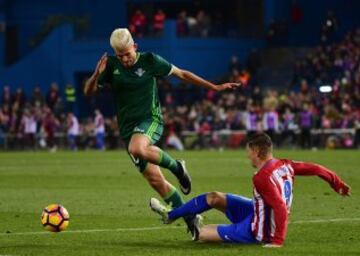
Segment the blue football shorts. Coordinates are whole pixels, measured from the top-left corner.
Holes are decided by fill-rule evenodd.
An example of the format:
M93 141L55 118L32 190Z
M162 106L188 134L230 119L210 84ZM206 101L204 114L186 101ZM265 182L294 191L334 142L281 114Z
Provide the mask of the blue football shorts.
M253 200L240 196L233 194L226 194L227 205L225 214L228 219L232 222L232 224L226 225L219 225L217 229L219 235L224 242L235 243L242 243L247 244L254 243L258 243L253 234L251 229L251 225L252 219L254 215Z

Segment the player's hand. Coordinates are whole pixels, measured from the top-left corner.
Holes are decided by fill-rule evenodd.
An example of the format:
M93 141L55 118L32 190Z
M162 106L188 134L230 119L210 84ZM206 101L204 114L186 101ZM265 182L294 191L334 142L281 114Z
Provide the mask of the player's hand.
M264 245L261 247L266 248L280 248L283 246L279 244L275 244L269 243Z
M243 85L240 83L223 83L225 84L221 84L216 87L217 92L218 91L221 91L231 89L235 89L240 87Z
M106 51L98 62L95 70L95 75L97 76L99 75L105 70L108 58L107 55Z
M344 183L342 187L337 191L340 195L345 196L350 196L351 194L351 187L345 183Z

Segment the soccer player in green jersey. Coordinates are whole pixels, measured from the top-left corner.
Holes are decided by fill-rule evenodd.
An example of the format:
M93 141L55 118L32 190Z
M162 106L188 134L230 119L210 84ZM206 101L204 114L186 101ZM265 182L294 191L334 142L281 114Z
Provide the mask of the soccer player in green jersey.
M241 85L234 83L227 83L216 85L203 79L188 71L180 69L154 53L143 53L137 52L137 47L128 29L120 28L113 31L110 38L110 43L115 53L115 56L109 56L105 53L98 62L94 73L87 81L84 88L85 95L92 95L105 86L109 84L114 98L120 135L127 147L127 151L132 160L149 184L158 192L165 202L175 208L181 206L184 202L177 190L166 180L161 172L160 167L170 170L178 179L181 191L185 194L189 194L191 190L191 180L183 160L175 160L167 153L155 145L162 135L163 129L163 119L157 89L156 78L173 75L185 82L212 90L219 91L235 88ZM185 220L191 233L197 216L187 216Z

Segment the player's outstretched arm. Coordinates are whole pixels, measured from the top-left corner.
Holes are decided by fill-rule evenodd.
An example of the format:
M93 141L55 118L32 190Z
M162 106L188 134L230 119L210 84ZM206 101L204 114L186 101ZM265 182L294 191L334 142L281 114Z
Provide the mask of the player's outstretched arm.
M174 66L173 66L171 74L175 76L181 80L187 83L196 85L210 90L221 91L229 89L234 89L239 87L242 85L239 83L226 83L218 85L212 83L200 77L189 71L178 68Z
M107 62L107 53L104 53L100 60L98 62L94 72L90 78L86 81L84 89L84 94L87 96L89 96L95 93L97 89L97 85L98 79L100 74L105 70Z
M304 162L291 161L291 164L295 172L295 175L311 176L312 175L317 176L329 183L330 186L339 194L343 196L350 196L351 194L351 187L348 185L343 181L341 179L336 173L330 170L323 166L316 164Z

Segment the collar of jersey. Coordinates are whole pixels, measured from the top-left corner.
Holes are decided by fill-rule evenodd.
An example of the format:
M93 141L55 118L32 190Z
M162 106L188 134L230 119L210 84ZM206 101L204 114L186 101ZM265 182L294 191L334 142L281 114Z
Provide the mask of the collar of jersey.
M270 159L255 173L257 173L265 169L274 163L277 162L278 159L274 158Z
M136 54L136 59L134 63L134 65L137 63L140 57L140 53L138 51Z

